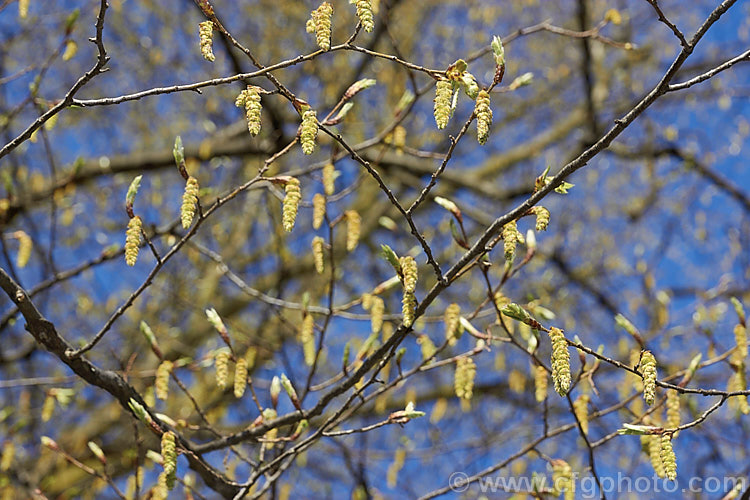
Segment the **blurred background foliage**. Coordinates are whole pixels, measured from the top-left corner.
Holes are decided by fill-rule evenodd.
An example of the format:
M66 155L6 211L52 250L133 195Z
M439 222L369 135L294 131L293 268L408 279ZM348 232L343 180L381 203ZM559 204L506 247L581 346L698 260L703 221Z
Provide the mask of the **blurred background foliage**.
M568 180L575 184L567 196L552 193L541 203L552 211L550 229L537 235L538 254L501 289L512 301L548 309L545 322L627 364L641 348L613 319L618 312L631 319L658 360L660 377L683 371L697 353L710 361L733 347L736 318L728 297L750 302L750 209L748 67L740 65L702 84L661 98L606 150ZM202 204L253 177L266 159L294 139L300 116L281 95L264 95L262 133L253 139L234 100L245 84L237 82L106 106L71 108L1 161L2 266L29 290L42 286L33 299L69 343L86 343L144 280L156 261L145 247L134 269L127 267L120 253L127 221L125 192L134 175L144 175L135 208L162 254L184 233L177 226L183 183L171 157L174 138L180 134L186 146L188 171L200 180ZM479 148L471 132L460 142L432 194L447 197L461 207L470 241L532 192L535 178L549 165L553 172L583 151L656 84L681 47L646 0L516 1L380 0L374 33L359 33L356 45L439 71L463 57L482 87L491 83L495 68L488 46L493 34L509 39L504 83L492 94L493 128L487 145ZM292 304L327 305L329 280L315 273L310 249L312 230L310 200L322 188L320 168L341 149L321 132L316 154L306 158L297 147L274 163L267 175L294 175L301 180L302 204L294 232L285 234L280 223L282 189L262 184L235 198L205 222L189 245L170 261L88 357L102 368L126 371L130 382L149 399L158 362L138 330L142 319L151 326L167 359L180 360L179 374L215 429L224 435L248 427L259 414L249 395L239 399L216 388L212 356L223 344L203 314L214 307L226 322L235 350L258 349L252 377L262 405L267 407L270 378L285 372L299 389L309 375L296 337L302 316L298 307L278 307L244 293L227 278L206 250L217 252L229 269L254 289ZM475 357L478 377L470 405L453 396L453 365L417 374L352 414L343 428L361 427L380 421L412 399L429 417L352 436L324 438L300 456L267 495L275 498L414 497L446 485L452 471L474 473L508 458L551 428L574 421L566 401L551 393L545 403L535 401L531 358L510 344L496 343ZM86 385L35 343L9 300L3 300L0 336L0 436L14 456L1 472L4 498L104 498L114 496L106 485L40 445L40 435L49 435L74 458L100 468L86 443L99 443L107 458L107 473L132 496L136 464L144 465L145 494L161 468L143 456L159 443L107 394ZM393 126L396 105L407 89L419 91L414 109L401 122L407 133L403 152L382 140L361 150L406 207L416 198L474 106L463 94L447 130L437 131L432 116L433 78L391 61L341 49L273 73L323 117L356 79L375 78L378 84L355 97L353 109L335 129L353 146ZM202 12L189 0L110 0L104 32L110 70L90 81L76 98L96 99L253 71L250 61L216 35L214 64L201 59L197 34ZM19 19L17 3L0 1L0 142L7 143L66 92L95 61L96 47L90 41L99 1L30 1L28 16ZM335 226L335 304L345 306L331 318L314 384L339 375L346 342L355 354L370 333L369 314L359 306L359 297L394 274L379 254L381 243L415 257L420 266L419 298L436 280L403 218L360 165L346 156L337 162L336 193L327 206L332 218L353 209L363 216L361 241L355 252L345 253L343 226ZM213 0L218 18L265 65L317 50L304 26L314 2ZM701 426L682 432L675 442L679 476L748 475L748 418L728 403ZM603 362L590 384L581 380L572 394L591 393L591 412L624 402L620 409L591 421L589 440L598 441L646 412L632 376ZM442 293L405 341L404 371L422 362L421 336L443 343L443 308L456 301L466 314L483 304L487 294L485 279L475 268ZM750 5L741 1L710 32L675 80L686 81L748 48ZM548 457L566 459L575 470L590 475L587 449L575 429L545 440L499 474L549 474ZM465 252L451 238L450 215L429 197L413 218L445 271ZM637 438L620 435L595 447L599 475L652 475ZM167 401L155 401L155 410L192 426L182 430L197 443L213 439L185 394L173 386ZM660 6L685 34L691 34L717 3L663 1ZM725 389L733 370L727 356L697 371L692 387ZM235 453L221 449L204 457L229 477L243 482L252 467ZM333 45L343 43L357 26L354 6L334 0ZM607 40L519 30L544 22L580 33L598 26ZM690 394L682 398L683 422L697 418L715 399ZM62 387L74 390L73 398L43 422L44 401ZM25 231L35 244L27 267L17 266L18 231ZM385 293L388 331L399 324L399 289ZM485 304L471 324L499 335L493 310ZM504 270L502 251L491 252L489 277L498 284ZM475 340L467 335L437 357L448 358L473 348ZM531 84L513 90L507 85L526 72L534 73ZM236 445L241 455L258 460L258 444ZM525 342L533 333L508 320L512 333ZM64 24L75 8L81 13L68 37ZM610 8L617 10L621 22L601 24ZM192 476L198 493L210 498L216 495ZM543 338L538 355L547 360L550 344ZM71 41L78 46L74 57L62 59ZM287 400L280 401L279 415L294 410ZM534 224L526 217L518 223L523 233ZM247 81L273 91L266 79ZM192 475L180 460L178 476ZM573 354L574 375L582 365ZM650 418L658 425L660 408Z

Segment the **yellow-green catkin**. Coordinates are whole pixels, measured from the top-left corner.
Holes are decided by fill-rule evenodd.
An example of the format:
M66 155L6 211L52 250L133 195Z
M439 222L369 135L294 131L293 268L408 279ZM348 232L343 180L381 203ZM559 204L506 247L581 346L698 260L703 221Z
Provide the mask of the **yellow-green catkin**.
M643 397L646 404L651 405L654 403L655 397L657 373L655 356L649 351L643 351L640 365L643 383Z
M469 357L462 357L457 360L454 378L454 388L457 397L467 400L471 400L473 393L474 382L476 374L476 366L473 359Z
M746 327L739 323L734 327L734 331L733 331L736 343L736 349L732 359L739 361L743 361L748 355L748 341ZM20 249L19 252L20 255Z
M671 435L665 433L660 436L660 456L666 477L671 481L675 481L677 473L676 457L673 448Z
M436 83L436 94L434 100L434 116L438 130L446 127L451 114L452 83L450 81L442 79Z
M420 347L423 360L428 360L432 358L435 354L437 350L436 346L432 340L427 334L421 335L417 338L417 342Z
M374 31L374 18L372 4L371 0L355 0L356 4L356 13L362 24L363 29L368 33Z
M168 396L168 390L169 378L174 364L168 360L164 360L158 367L156 372L154 385L156 397L161 400L166 400Z
M502 236L504 243L504 257L507 262L511 262L514 260L516 252L516 247L519 240L518 238L519 234L516 223L516 221L511 221L503 226L502 232Z
M673 429L679 427L681 419L680 416L680 397L678 392L670 389L671 390L667 390L666 399L666 427ZM673 437L676 437L676 432Z
M373 300L374 296L372 293L366 292L362 294L361 299L362 306L364 310L370 310Z
M311 12L311 19L308 25L308 30L309 32L311 27L315 35L318 46L325 51L330 50L332 25L331 20L333 12L333 8L329 2L323 2L319 7Z
M299 205L301 198L301 193L299 180L295 178L290 178L285 185L285 195L283 203L282 223L283 227L286 232L291 232L295 223Z
M371 300L370 308L371 322L371 333L377 333L381 331L383 324L383 319L385 308L385 304L382 298L377 296L373 296Z
M53 393L48 392L43 403L41 414L42 422L48 422L51 418L53 414L55 406L55 398Z
M260 132L261 126L261 114L262 108L259 88L255 86L248 86L247 88L241 91L235 101L235 106L245 108L247 125L249 131L252 136L256 136Z
M315 111L311 109L307 109L302 116L302 120L300 136L301 147L305 155L309 155L313 153L315 148L315 143L319 127Z
M248 371L248 363L247 359L243 358L238 358L235 368L234 387L234 394L236 398L242 397L245 391L247 385Z
M562 494L565 500L573 500L575 497L575 484L573 480L573 474L572 469L566 461L560 459L556 459L551 462L553 473L552 479L554 492L558 495Z
M77 54L78 48L78 44L73 40L67 40L64 51L62 57L63 61L68 61L73 58ZM57 116L59 115L54 115Z
M0 458L0 471L5 471L9 470L11 466L15 456L15 445L13 441L7 439L3 446L2 456Z
M403 155L406 142L406 136L407 132L405 127L399 125L394 128L392 135L392 144L396 150L397 155Z
M347 210L344 215L347 223L346 230L346 247L347 251L351 252L358 246L361 230L361 218L358 212L354 210Z
M18 0L18 17L21 19L26 19L28 15L30 0Z
M168 480L168 476L163 472L158 476L156 485L151 488L150 492L150 496L151 500L168 500L169 493L169 489L167 485ZM129 495L127 498L131 498Z
M402 313L403 319L402 319L404 326L408 328L413 324L415 317L416 302L416 298L414 294L408 292L404 292L402 303Z
M333 195L335 192L335 167L333 163L329 162L323 166L322 171L322 181L324 189L325 194L329 196Z
M548 385L548 378L547 371L542 365L537 365L534 370L535 398L537 402L542 402L546 399L547 395Z
M323 237L317 236L312 239L312 248L314 265L317 273L322 275L324 271L324 242Z
M212 49L213 41L213 22L209 21L206 21L199 23L199 30L200 48L203 58L209 61L213 62L215 59Z
M727 386L727 391L732 392L745 391L747 388L744 363L734 363L733 366L734 372L730 377ZM745 415L750 414L750 405L747 396L742 395L729 398L728 403L730 408L735 408Z
M543 231L547 229L550 219L550 213L548 209L542 206L536 206L532 207L531 211L536 217L536 231Z
M557 328L553 327L549 331L549 336L552 346L551 362L552 368L552 376L555 390L560 396L565 396L569 389L571 380L570 365L570 357L563 331Z
M313 197L312 201L313 211L313 216L312 225L315 230L320 228L324 220L326 212L326 203L325 196L320 193L316 193Z
M475 111L477 122L477 137L478 141L482 146L486 143L489 136L493 115L490 106L490 98L489 93L485 90L481 90L477 95L475 107Z
M401 256L399 259L403 277L403 283L404 291L410 293L415 292L418 275L418 270L416 262L412 256Z
M18 230L13 235L18 241L18 251L16 261L17 266L20 268L24 268L29 262L33 247L33 243L31 237L26 232Z
M575 415L579 422L584 434L588 435L589 427L589 410L588 406L590 401L590 396L587 394L581 394L573 403L573 407Z
M226 350L222 349L215 354L215 358L216 382L218 387L222 390L226 388L228 380L230 353Z
M303 319L300 330L299 339L303 347L303 351L306 365L310 366L314 363L315 355L314 319L312 315L306 314Z
M126 233L125 252L125 259L128 266L134 266L138 257L139 249L141 241L142 221L139 216L135 216L130 219Z
M662 478L666 477L664 468L661 457L661 439L660 435L649 434L641 436L641 442L642 446L648 454L649 460L654 470L658 477Z
M161 451L164 473L166 477L166 487L171 490L174 486L176 475L176 462L177 458L175 436L170 430L162 434L161 443Z
M460 315L461 310L459 305L455 303L451 303L446 309L444 313L445 334L446 338L450 345L454 345L457 341L461 334Z
M188 229L191 225L195 215L198 199L199 185L197 179L194 177L190 176L186 182L185 188L182 199L181 210L181 221L183 229Z

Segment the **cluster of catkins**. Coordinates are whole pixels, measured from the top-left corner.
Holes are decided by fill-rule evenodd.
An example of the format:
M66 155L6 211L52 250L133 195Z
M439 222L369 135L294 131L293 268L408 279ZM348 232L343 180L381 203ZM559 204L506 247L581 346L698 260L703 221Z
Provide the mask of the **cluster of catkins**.
M433 110L436 124L438 129L445 128L456 107L458 95L457 91L460 86L469 98L475 100L474 112L477 122L477 139L482 146L488 141L493 115L490 104L490 95L487 89L480 90L475 77L467 71L467 63L460 58L446 70L445 77L439 78L436 84L436 91Z
M213 22L209 21L206 21L199 23L199 30L200 50L203 57L207 60L213 62L215 59L212 49L213 43Z
M262 107L259 87L253 86L248 86L247 88L242 90L235 100L235 106L240 108L244 107L246 114L246 119L249 131L251 135L255 136L260 132L261 126L261 115Z
M310 33L315 33L317 43L319 47L325 51L330 50L331 42L331 36L333 7L327 2L323 2L319 7L311 12L311 19L307 21L306 30Z
M672 481L676 479L677 472L676 457L673 449L672 440L673 436L665 432L661 434L646 434L641 436L641 443L643 448L646 452L657 476L661 478L666 478Z

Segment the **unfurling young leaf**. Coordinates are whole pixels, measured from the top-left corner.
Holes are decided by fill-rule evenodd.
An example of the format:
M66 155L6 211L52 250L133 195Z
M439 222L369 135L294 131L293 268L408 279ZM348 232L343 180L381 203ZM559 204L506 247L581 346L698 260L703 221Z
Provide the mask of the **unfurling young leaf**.
M353 84L348 88L344 94L344 99L349 100L355 96L360 92L369 88L377 84L377 80L368 78L359 80Z
M179 135L175 137L175 141L173 149L173 154L175 162L178 167L185 161L184 152L184 148L183 143Z
M501 38L498 36L494 36L491 42L491 49L492 49L496 66L501 66L505 65L505 53L503 44Z
M142 178L142 175L137 175L133 180L129 186L126 196L126 206L132 208L136 196L140 187L141 182Z
M392 266L398 275L402 275L401 265L399 258L395 252L389 246L385 244L381 244L381 254Z
M244 107L246 114L246 119L249 131L252 136L256 136L260 132L261 126L261 117L262 107L260 93L261 88L254 86L249 86L240 92L235 101L235 106L240 107Z

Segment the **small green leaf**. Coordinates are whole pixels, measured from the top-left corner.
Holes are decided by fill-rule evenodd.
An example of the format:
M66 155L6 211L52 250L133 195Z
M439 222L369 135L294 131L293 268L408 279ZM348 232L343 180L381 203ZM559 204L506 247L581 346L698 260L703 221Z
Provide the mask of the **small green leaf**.
M397 255L388 245L382 244L381 247L382 251L381 255L389 262L397 273L401 276L401 266Z
M505 64L505 56L504 47L501 38L495 35L492 40L491 45L496 65L497 66L501 66Z
M182 141L180 135L176 136L173 150L173 154L175 161L178 166L184 161L184 149Z
M554 189L555 192L561 194L568 194L568 190L573 187L574 187L574 184L563 181L559 186Z
M135 198L140 187L142 176L143 175L139 175L134 178L129 187L127 192L126 199L126 205L132 206Z

